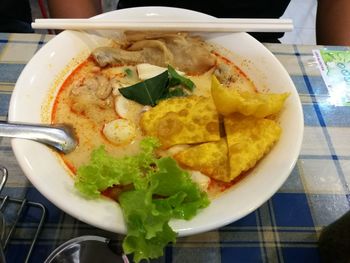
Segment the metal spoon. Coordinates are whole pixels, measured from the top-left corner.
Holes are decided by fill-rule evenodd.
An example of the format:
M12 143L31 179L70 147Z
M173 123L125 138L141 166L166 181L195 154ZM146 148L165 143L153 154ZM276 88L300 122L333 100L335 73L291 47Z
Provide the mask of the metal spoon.
M5 202L3 198L2 204L1 202L0 207L0 263L6 263L6 261L4 253L5 236L6 232L6 223L4 214L2 212L3 207ZM0 167L0 172L1 176L0 185L0 192L2 191L6 183L8 176L8 172L6 168L1 166Z
M57 150L66 154L74 150L77 145L77 141L76 136L74 130L71 126L65 124L49 125L44 125L17 123L0 122L0 137L6 137L27 139L36 141L42 143L51 147Z

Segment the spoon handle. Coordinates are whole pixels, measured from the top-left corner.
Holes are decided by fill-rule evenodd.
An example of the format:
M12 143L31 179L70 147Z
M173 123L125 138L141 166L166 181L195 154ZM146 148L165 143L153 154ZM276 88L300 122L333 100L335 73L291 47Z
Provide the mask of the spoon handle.
M63 126L45 125L14 123L0 122L0 137L6 137L27 139L39 142L52 147L61 151L65 153L69 152L71 148L76 146L76 142L72 137L71 132L68 128Z

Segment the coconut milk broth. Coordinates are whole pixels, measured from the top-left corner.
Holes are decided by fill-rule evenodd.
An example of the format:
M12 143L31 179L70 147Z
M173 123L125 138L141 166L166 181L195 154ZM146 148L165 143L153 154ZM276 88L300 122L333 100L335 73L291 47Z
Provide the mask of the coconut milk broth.
M115 107L115 103L119 96L117 89L113 90L112 94L105 105L86 105L88 110L82 111L76 110L72 104L71 95L76 87L83 84L97 75L103 75L109 81L120 81L127 85L138 83L136 65L130 65L108 66L103 68L99 67L93 59L90 57L81 64L70 74L61 87L55 101L52 113L52 123L67 123L72 124L76 131L79 140L79 144L76 150L66 155L61 156L64 162L74 175L78 167L88 162L92 151L101 145L104 145L107 152L116 157L136 154L139 150L139 143L143 136L138 123L144 107L133 102L128 106L128 116L135 123L136 129L135 137L129 142L125 144L116 144L109 141L104 135L102 131L105 124L121 117L116 111ZM235 64L216 52L213 52L217 58L217 64L220 65L224 64L232 74L234 81L228 84L229 86L243 90L248 90L252 92L256 92L255 86L244 73ZM217 66L204 73L199 75L185 75L194 82L196 86L193 95L210 97L211 76L217 68ZM211 180L208 190L212 196L229 188L233 183L226 184ZM130 77L130 71L135 78ZM175 153L171 149L168 153Z

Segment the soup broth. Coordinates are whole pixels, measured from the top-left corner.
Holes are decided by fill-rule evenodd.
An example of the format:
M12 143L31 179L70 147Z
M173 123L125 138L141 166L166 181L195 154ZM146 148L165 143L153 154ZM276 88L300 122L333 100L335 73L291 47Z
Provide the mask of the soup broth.
M161 62L151 59L143 58L135 62L133 58L115 61L111 63L104 64L98 59L100 50L98 50L72 72L61 87L54 104L52 115L52 123L67 123L73 125L76 131L79 142L78 147L71 153L61 157L74 175L78 167L88 162L92 151L103 144L107 152L116 157L136 154L139 150L139 142L146 136L139 125L140 117L151 107L139 104L125 98L120 94L119 89L141 82L139 68L141 64L154 70L154 66L163 67L169 62L166 57L160 58L158 53L154 54ZM179 62L180 57L170 62L175 64L174 68L195 84L195 88L190 95L211 98L211 79L213 74L228 88L255 93L256 89L251 80L231 61L223 56L212 46L196 38L195 41L200 43L207 53L203 56L211 56L210 64L197 70L195 66L187 64L186 60L193 57L186 57L186 51L179 52L174 56L182 56L184 66ZM117 142L109 139L106 125L120 119L128 119L134 128L128 138ZM143 43L144 47L137 47L144 39L161 41L157 38L146 38L142 36L138 36L137 40L131 40L118 48L123 51L128 49L129 54L142 50L153 49L158 43ZM221 182L208 178L205 189L213 196L229 187L239 179L227 183ZM175 153L190 146L188 145L179 145L161 151L157 154L171 156ZM173 52L171 47L178 39L171 41L167 39L173 36L168 36L161 39L166 46L170 46L169 51ZM194 41L187 37L179 39L182 41ZM197 61L192 64L201 63Z

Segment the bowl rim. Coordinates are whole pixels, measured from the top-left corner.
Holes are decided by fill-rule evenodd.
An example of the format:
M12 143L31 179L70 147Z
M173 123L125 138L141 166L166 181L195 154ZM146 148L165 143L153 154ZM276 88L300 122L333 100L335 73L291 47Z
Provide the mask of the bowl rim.
M288 177L296 163L301 149L303 135L304 123L301 104L295 86L288 73L279 60L262 44L246 33L237 33L244 38L254 42L256 46L262 50L268 58L279 68L279 72L283 73L288 81L285 85L293 88L292 95L297 116L296 122L294 126L295 130L294 132L298 135L292 145L294 145L289 154L293 156L289 162L283 173L277 180L271 183L271 188L267 190L261 200L238 212L233 216L227 216L219 217L216 221L202 225L195 221L196 226L189 227L184 224L183 220L173 220L170 225L182 236L195 234L214 229L226 225L243 217L254 211L275 194ZM49 189L44 189L42 184L35 177L34 179L30 160L23 156L23 149L27 150L34 146L42 148L43 152L48 153L48 150L34 142L30 142L19 139L13 139L11 143L17 161L27 177L36 188L49 200L63 211L84 222L109 231L120 233L126 233L126 226L106 226L91 219L81 215L73 209L67 209L66 205L60 202L51 194ZM14 121L18 120L16 109L18 106L18 96L21 96L21 88L27 81L28 68L33 67L33 63L39 63L41 57L45 55L45 50L61 39L64 39L71 31L64 31L52 39L36 53L23 70L17 82L10 101L9 120ZM94 19L104 18L111 13L117 14L137 11L140 12L159 12L167 10L169 12L178 12L190 14L194 14L214 18L207 15L194 11L180 8L166 7L136 7L125 9L117 10L100 15L93 18ZM118 208L117 206L109 204L108 207ZM216 199L211 204L217 204ZM97 201L95 204L99 205Z

